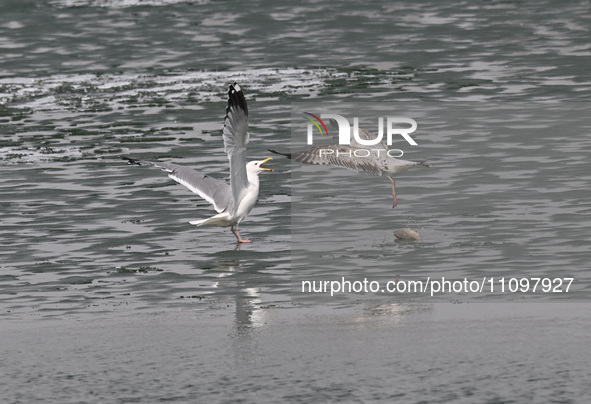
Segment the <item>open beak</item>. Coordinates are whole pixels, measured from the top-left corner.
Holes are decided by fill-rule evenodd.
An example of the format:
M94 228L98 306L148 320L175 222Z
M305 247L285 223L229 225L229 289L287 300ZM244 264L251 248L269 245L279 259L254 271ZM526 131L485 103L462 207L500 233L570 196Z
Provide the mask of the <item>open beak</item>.
M265 171L273 172L274 170L266 168L263 168L262 165L263 164L270 160L272 160L272 158L268 158L264 160L259 166L261 168Z

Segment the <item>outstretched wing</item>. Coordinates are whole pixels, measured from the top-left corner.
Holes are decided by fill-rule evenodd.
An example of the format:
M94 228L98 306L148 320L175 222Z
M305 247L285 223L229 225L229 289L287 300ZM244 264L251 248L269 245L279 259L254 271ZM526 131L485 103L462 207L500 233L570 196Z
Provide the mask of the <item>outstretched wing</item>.
M227 153L230 165L230 184L232 196L236 206L246 193L248 186L248 181L246 169L246 147L249 141L248 126L248 110L245 98L241 89L235 82L234 84L229 86L228 99L228 104L224 123L223 136L225 151Z
M294 160L305 164L318 165L328 165L340 167L356 171L362 171L371 175L382 175L383 164L382 159L377 158L373 155L366 153L368 149L359 148L347 145L330 144L317 146L301 151L291 153L288 157ZM360 150L362 153L355 153Z
M384 156L389 149L386 143L382 141L375 145L369 146L360 144L355 139L351 131L351 145L330 144L317 146L301 151L290 153L283 153L268 149L270 152L283 155L290 159L306 164L317 165L328 165L340 167L356 171L362 171L368 174L381 176L387 169L386 160ZM364 140L374 140L376 136L359 127L359 137Z
M168 173L168 177L185 186L213 205L215 210L220 213L228 209L232 202L232 192L230 186L221 180L215 179L191 168L169 163L154 162L134 159L126 156L121 156L131 164L146 165L152 165L159 168Z

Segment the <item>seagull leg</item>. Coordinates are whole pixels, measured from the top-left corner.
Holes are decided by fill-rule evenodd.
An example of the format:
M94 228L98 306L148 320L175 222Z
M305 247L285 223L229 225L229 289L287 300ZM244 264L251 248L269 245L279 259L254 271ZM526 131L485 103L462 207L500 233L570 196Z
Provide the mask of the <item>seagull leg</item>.
M388 177L390 180L392 184L392 188L393 202L393 206L391 207L395 208L397 205L397 198L395 188L395 182L393 178L392 177Z
M252 242L251 240L247 239L242 239L239 234L238 226L237 224L235 230L233 225L231 228L232 233L236 236L238 244L239 243L248 243Z

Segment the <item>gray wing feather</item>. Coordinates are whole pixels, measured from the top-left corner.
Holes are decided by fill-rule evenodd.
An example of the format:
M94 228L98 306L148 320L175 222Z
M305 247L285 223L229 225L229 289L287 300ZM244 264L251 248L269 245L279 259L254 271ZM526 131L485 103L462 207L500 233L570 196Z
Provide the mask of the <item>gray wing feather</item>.
M348 157L353 156L356 150L368 150L346 145L331 144L318 146L302 151L291 153L291 158L296 161L307 164L318 165L327 165L336 166L356 171L362 171L371 175L382 175L382 159L377 159L371 154L367 157ZM320 150L326 150L321 155ZM332 153L325 152L330 149ZM361 156L365 155L364 152Z
M368 146L357 143L351 131L351 145L332 144L316 146L309 149L285 155L289 158L302 163L316 165L328 165L340 167L352 170L357 172L362 171L371 175L383 175L387 168L385 164L385 160L382 156L390 149L384 141L372 146ZM377 137L363 128L359 128L359 138L366 140L372 140ZM333 153L328 152L320 153L320 150L329 150ZM375 151L381 151L379 155ZM368 149L371 153L366 153ZM358 154L354 154L357 150Z
M356 141L351 131L351 145L332 144L315 146L305 150L291 153L283 153L269 149L270 152L283 155L290 159L306 164L317 165L328 165L340 167L352 170L357 172L362 171L368 174L381 176L385 175L389 176L402 173L414 166L423 166L430 167L430 164L424 161L418 162L414 162L402 160L387 156L388 151L390 150L386 142L382 141L375 145L371 146L363 145ZM359 127L359 137L364 140L374 140L377 136ZM325 152L320 153L321 149Z
M248 123L248 111L246 101L242 91L238 85L235 83L229 86L228 99L228 104L224 123L223 134L224 146L230 162L230 184L233 200L237 202L241 200L246 192L248 187L248 180L246 170L246 146L249 142Z
M225 182L208 176L191 168L169 163L153 162L143 160L139 160L128 157L122 157L130 163L141 165L152 165L165 171L171 179L183 185L213 205L215 210L220 213L232 206L232 192L230 186Z

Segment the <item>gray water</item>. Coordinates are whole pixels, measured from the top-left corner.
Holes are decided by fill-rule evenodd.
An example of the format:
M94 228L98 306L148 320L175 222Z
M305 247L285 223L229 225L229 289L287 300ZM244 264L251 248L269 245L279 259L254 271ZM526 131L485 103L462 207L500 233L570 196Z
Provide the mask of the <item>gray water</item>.
M297 4L118 0L15 1L0 2L0 308L3 386L0 395L4 402L373 402L586 402L589 388L587 310L590 218L588 154L591 124L588 119L591 14L587 2L403 2L389 3L317 2ZM388 180L331 168L293 166L277 156L270 165L276 172L262 174L259 202L241 226L241 233L255 242L237 247L228 229L195 228L187 222L213 214L207 203L157 170L124 164L119 155L174 162L198 168L222 179L228 176L221 136L227 85L236 80L243 88L250 108L250 159L268 157L267 148L286 150L292 146L292 103L337 105L358 102L390 105L420 117L419 148L404 157L432 162L434 167L410 171L398 179L399 206L393 210ZM419 278L432 274L471 278L485 275L574 277L573 292L560 295L442 296L447 305L424 298L408 301L395 296L349 296L344 300L313 296L312 301L292 296L292 285L310 273L311 278L365 273L377 279ZM392 232L399 227L413 227L424 237L420 243L396 243ZM301 223L302 206L290 202L309 193L314 197ZM374 205L362 217L349 210L366 204L368 196Z

